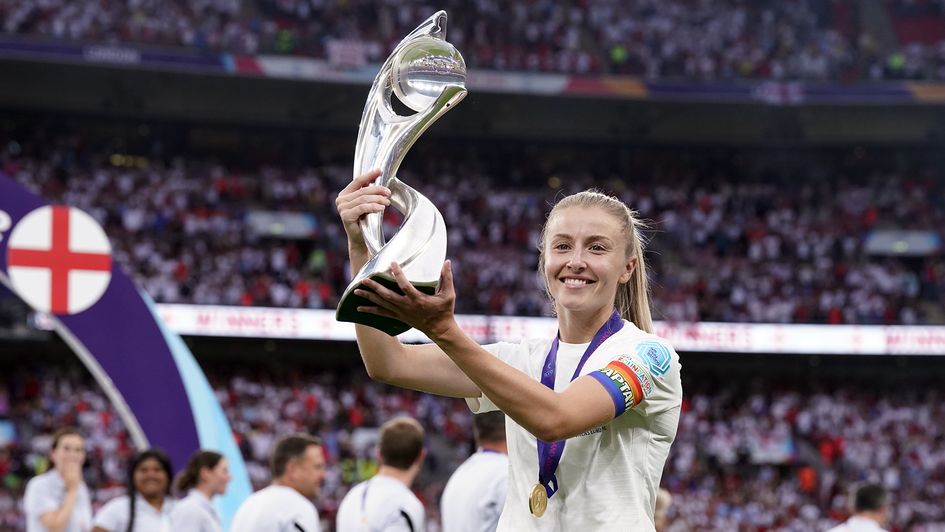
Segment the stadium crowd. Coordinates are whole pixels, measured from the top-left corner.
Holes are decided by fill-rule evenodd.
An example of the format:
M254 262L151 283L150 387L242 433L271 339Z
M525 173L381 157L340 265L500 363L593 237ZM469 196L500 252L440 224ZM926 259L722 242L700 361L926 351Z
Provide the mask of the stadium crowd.
M536 270L535 243L545 212L556 194L595 186L616 194L652 222L649 259L652 263L656 318L678 321L893 324L945 323L940 303L945 297L945 262L937 252L905 259L866 251L867 236L875 229L920 230L940 240L945 223L945 188L933 161L901 165L891 156L859 149L825 155L812 152L791 158L749 151L716 154L700 149L681 159L673 149L523 147L527 159L485 145L444 146L432 143L416 149L421 166L406 165L400 176L433 200L445 217L450 241L448 255L454 260L459 313L515 315L551 315ZM158 302L334 308L348 283L345 240L334 207L334 195L351 179L347 149L326 147L321 159L308 165L230 164L199 157L123 156L110 149L85 145L82 136L35 130L31 133L0 132L0 169L50 200L80 207L98 219L112 239L115 257ZM312 228L300 238L253 229L248 219L257 212L305 215ZM388 208L386 229L393 235L399 222L397 212Z
M847 516L845 495L850 486L867 479L881 482L894 494L890 530L919 532L945 526L945 510L939 503L945 495L945 416L941 391L933 386L916 386L897 396L884 396L864 388L846 385L777 388L764 382L692 385L685 399L678 435L663 475L663 483L673 494L669 530L761 531L766 530L825 530ZM438 521L437 502L447 477L471 449L471 417L463 402L373 384L364 377L331 373L252 376L212 369L209 375L245 457L254 486L258 488L269 482L266 461L272 444L280 435L302 429L323 437L329 470L317 506L326 525L333 523L338 504L348 488L376 470L372 449L359 445L359 430L372 430L397 413L418 417L429 434L429 456L416 491L425 505L431 526ZM119 418L90 378L74 366L41 371L11 370L0 383L0 420L8 429L0 450L0 527L18 529L23 525L19 505L25 480L49 466L45 456L53 429L74 424L84 433L89 453L84 475L96 508L123 491L124 464L133 452Z
M719 81L747 79L808 80L945 79L943 42L923 43L912 40L911 32L898 32L898 42L882 42L861 24L857 3L851 0L816 1L662 0L556 2L547 0L506 4L485 0L470 2L451 0L440 5L450 13L449 39L463 52L468 65L475 68L579 74L629 74L654 79L685 79ZM424 2L328 2L317 0L198 0L167 2L152 0L97 1L0 1L0 26L3 32L97 43L136 43L248 54L290 54L327 58L342 65L382 61L399 40L433 12ZM882 12L893 21L909 16L937 17L944 29L945 22L937 3L899 0Z

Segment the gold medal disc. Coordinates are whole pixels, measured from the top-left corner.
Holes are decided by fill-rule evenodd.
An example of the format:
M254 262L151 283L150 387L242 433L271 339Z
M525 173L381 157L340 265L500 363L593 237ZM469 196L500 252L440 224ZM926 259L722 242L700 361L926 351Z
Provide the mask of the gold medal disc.
M529 496L529 509L532 514L537 517L541 517L546 511L548 503L548 497L545 488L540 483L535 485Z

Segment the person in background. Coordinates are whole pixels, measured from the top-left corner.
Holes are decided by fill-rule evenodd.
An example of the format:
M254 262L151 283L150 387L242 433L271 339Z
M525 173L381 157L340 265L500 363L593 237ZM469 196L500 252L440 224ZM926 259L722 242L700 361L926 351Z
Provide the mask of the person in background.
M672 496L670 492L664 488L660 488L657 493L656 503L654 515L655 525L656 532L664 532L668 526L668 511L672 501Z
M828 532L886 532L885 525L887 521L889 512L888 493L880 484L870 483L861 486L855 490L851 502L853 514L847 521L829 530Z
M31 479L27 484L23 503L26 520L26 532L87 532L91 529L92 513L90 493L82 478L82 467L86 457L84 437L76 428L61 428L53 435L50 456L53 468L48 471Z
M320 532L321 528L317 511L312 500L318 497L325 474L325 459L320 439L304 434L295 434L283 438L277 442L271 457L271 468L273 480L270 485L247 498L238 509L231 525L230 532Z
M191 532L222 532L222 520L212 502L214 496L224 494L231 479L227 459L217 451L199 450L192 455L186 467L176 479L176 488L179 493L186 493L185 497L176 504L171 514L171 520L175 530Z
M161 449L153 448L138 453L133 457L128 471L127 486L127 494L114 498L104 505L95 516L93 532L174 532L170 522L170 515L175 503L170 496L172 473L171 461Z
M451 476L444 489L440 503L444 532L495 532L506 499L508 483L508 451L505 429L505 415L497 410L473 416L473 429L477 449Z
M425 513L423 505L410 489L421 469L426 455L423 445L425 432L417 420L407 417L397 417L383 424L380 430L378 455L380 464L377 474L371 478L354 486L344 497L339 507L336 524L336 532L414 532L425 530Z

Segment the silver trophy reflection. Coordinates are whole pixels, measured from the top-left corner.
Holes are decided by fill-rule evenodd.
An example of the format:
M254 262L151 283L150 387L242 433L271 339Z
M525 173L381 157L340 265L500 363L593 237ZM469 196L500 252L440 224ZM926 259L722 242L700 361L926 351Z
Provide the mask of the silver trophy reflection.
M441 214L429 199L396 178L395 174L408 150L428 127L465 97L466 68L463 58L453 45L445 41L447 14L440 10L405 37L382 66L372 86L362 115L354 160L354 177L376 168L382 171L376 182L391 189L391 205L405 216L398 232L386 243L383 231L383 213L369 213L360 223L371 258L358 273L344 292L336 312L337 320L369 325L394 336L411 328L401 321L359 312L357 306L374 304L353 293L368 277L400 293L389 267L392 262L397 262L410 282L421 291L430 294L435 292L446 255L447 241L446 227ZM391 102L392 93L403 104L417 113L404 117L393 110Z

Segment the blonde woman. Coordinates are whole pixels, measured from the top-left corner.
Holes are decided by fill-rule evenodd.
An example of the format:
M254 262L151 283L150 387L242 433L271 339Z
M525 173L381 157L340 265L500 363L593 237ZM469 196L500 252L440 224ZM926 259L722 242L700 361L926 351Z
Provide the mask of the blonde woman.
M403 296L372 281L355 293L372 302L359 310L400 320L426 334L434 342L426 345L406 345L380 331L361 325L356 325L358 345L368 374L375 380L441 395L465 398L475 413L498 409L506 413L510 467L508 495L498 526L499 531L554 530L654 530L654 510L662 469L676 433L682 397L679 357L667 342L653 334L640 223L624 202L592 190L564 197L551 211L541 234L539 269L557 316L558 334L549 338L523 338L520 342L479 345L461 330L454 317L455 295L450 261L444 262L440 286L436 294L426 296L411 286L396 263L390 266ZM371 183L381 174L376 169L353 180L339 195L335 202L347 234L352 274L370 258L357 220L369 213L382 212L390 203L390 189Z

